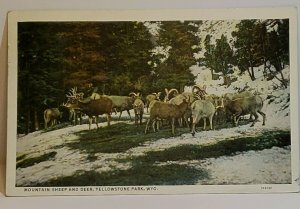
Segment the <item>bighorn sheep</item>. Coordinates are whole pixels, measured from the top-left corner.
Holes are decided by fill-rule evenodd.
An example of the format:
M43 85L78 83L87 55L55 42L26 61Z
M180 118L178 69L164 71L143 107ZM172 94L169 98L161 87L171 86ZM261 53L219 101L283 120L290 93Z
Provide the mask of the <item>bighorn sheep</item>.
M214 94L206 94L208 95L204 95L203 100L205 100L209 101L214 104L215 108L216 107L221 103L221 98L218 96Z
M202 99L199 97L200 96L191 92L184 92L180 94L179 94L173 98L171 99L170 99L169 103L172 104L178 105L182 103L183 100L187 100L191 103L199 99ZM179 123L182 127L182 121L184 120L188 128L190 127L188 122L188 118L192 117L191 116L191 112L189 108L184 114L182 119L181 117L179 120Z
M230 112L233 116L233 121L235 126L238 126L238 124L240 117L241 116L245 115L250 114L254 115L255 118L251 126L254 126L255 122L257 121L258 117L257 113L258 113L263 117L263 121L262 125L266 125L265 124L266 115L261 110L263 106L263 100L260 96L256 95L254 96L244 97L231 100L224 100L224 106L226 110Z
M173 92L173 97L179 94L178 90L174 88L169 90L166 88L165 89L165 93L166 93L164 98L164 102L167 102L171 99L170 96Z
M139 94L131 93L129 94L132 95L133 95L135 99L133 105L133 107L135 115L135 124L138 125L138 124L141 125L142 123L143 116L144 112L144 102L142 100L139 96Z
M206 91L206 85L200 86L202 85L197 84L199 85L194 85L192 88L192 92L197 95L202 99L205 97L203 96L207 94Z
M192 124L192 134L194 137L195 133L195 125L199 122L201 118L203 118L204 124L204 131L206 128L206 118L208 118L210 122L210 129L213 129L213 118L216 109L212 102L205 100L198 100L193 103L192 102L191 109L193 121Z
M49 108L44 111L44 121L45 129L49 128L48 127L48 123L50 123L50 127L51 127L57 124L57 119L58 119L62 117L62 112L60 112L58 108Z
M150 117L147 122L145 130L145 134L149 128L149 124L153 121L160 119L171 119L172 132L173 136L175 132L175 119L177 119L181 118L189 107L190 103L185 100L183 100L183 102L179 105L172 104L158 101L153 103L151 108L150 109ZM156 131L155 128L155 123L152 123L153 128L154 132Z
M131 121L131 116L129 110L133 109L133 106L134 98L129 96L117 96L113 95L111 96L105 95L101 95L97 93L94 93L89 97L93 100L95 100L102 97L106 97L112 100L113 105L113 109L115 109L120 112L119 118L120 120L123 111L125 110L127 111Z
M225 93L223 96L224 99L227 100L233 100L238 98L249 97L254 96L254 94L252 92L248 91L242 91L244 92L234 93Z
M157 92L159 93L153 93L146 96L146 102L147 112L149 112L148 109L149 111L149 106L151 102L155 100L160 101L160 98L161 92Z
M225 93L222 97L222 99L226 100L225 101L238 99L241 98L249 97L253 97L255 95L252 92L248 91L241 91L243 92L233 93ZM227 116L227 120L231 119L228 116L228 110L227 113L225 113ZM252 114L250 114L250 118L249 120L253 119L252 118Z

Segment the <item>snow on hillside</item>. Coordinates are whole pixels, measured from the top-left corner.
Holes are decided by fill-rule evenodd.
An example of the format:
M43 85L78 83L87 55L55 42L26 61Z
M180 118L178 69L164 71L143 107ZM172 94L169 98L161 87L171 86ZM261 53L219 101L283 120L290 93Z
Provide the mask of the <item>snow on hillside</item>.
M263 74L263 65L255 69L255 74L256 80L252 81L247 73L245 73L242 75L237 75L238 70L234 71L237 73L231 76L238 78L237 81L233 82L229 87L223 85L223 78L224 77L220 76L219 80L212 80L211 71L204 67L200 67L194 66L190 68L194 75L197 76L195 80L196 84L207 85L207 94L213 94L221 96L226 93L234 93L242 91L247 90L259 95L263 98L264 102L263 113L264 111L267 115L266 127L276 127L286 129L290 129L290 88L284 88L280 87L280 82L275 78L271 80L266 79ZM283 74L286 79L289 79L289 65L283 70ZM191 91L191 87L186 87L185 90L187 91Z
M231 33L236 30L236 25L241 21L239 20L224 20L216 21L212 20L208 20L202 22L204 23L200 25L198 34L197 34L200 39L200 46L202 50L194 57L198 58L203 57L206 50L205 51L204 41L207 35L211 35L211 44L216 44L216 39L220 39L222 35L226 36L228 41L232 48L233 41L232 43L233 38Z
M214 94L221 96L226 93L232 93L247 90L258 93L264 100L264 105L263 110L266 114L266 126L261 126L261 121L256 123L254 127L250 127L250 124L244 125L237 127L215 130L197 132L194 138L190 133L185 133L178 137L164 138L154 141L145 143L121 153L96 153L97 160L90 162L85 154L76 150L72 150L66 147L65 144L71 142L80 140L77 132L88 129L88 124L83 125L71 126L62 129L46 132L38 131L17 139L17 151L18 155L26 155L27 158L34 157L53 151L57 152L55 160L42 162L26 168L18 168L16 172L16 185L26 186L37 182L41 183L55 177L72 175L78 171L89 171L93 170L99 172L111 171L114 169L121 169L125 170L131 167L131 163L120 163L120 159L124 159L129 157L146 155L150 151L164 150L173 147L184 145L211 145L226 140L231 140L236 137L249 136L256 136L267 130L290 130L290 88L281 88L279 83L276 79L268 80L263 76L263 66L255 68L256 81L252 81L247 73L240 75L234 74L231 76L238 79L229 86L223 85L223 80L222 76L217 80L212 80L211 71L204 67L192 66L191 71L196 77L195 83L208 86L206 90L208 94ZM206 169L210 174L210 178L203 181L199 179L198 184L249 184L288 183L291 179L291 146L280 148L276 147L259 151L253 151L243 152L233 156L222 156L218 158L212 158L201 160L197 160L173 162L166 162L166 164L183 164ZM229 21L204 21L199 30L199 35L202 44L207 34L212 35L212 42L221 37L222 34L226 35L229 42L232 38L231 33L239 22L238 20ZM285 78L289 80L289 67L286 67L283 71ZM156 33L158 29L157 25L149 25L153 31L151 33ZM157 48L157 53L168 53L161 48ZM197 56L202 57L205 51L203 49ZM191 91L191 87L186 87L184 91ZM123 122L115 119L113 123ZM106 126L106 123L101 123L100 126ZM238 69L234 69L235 73L238 73ZM146 113L144 117L149 117ZM134 123L132 122L126 121L126 123ZM259 119L262 120L261 115Z
M222 85L222 77L218 80L211 80L210 70L193 66L192 71L197 77L197 83L199 83L207 85L207 92L221 95L227 92L236 92L240 90L247 89L254 91L259 90L261 96L265 99L264 105L264 110L267 116L266 126L261 126L261 122L257 122L254 127L250 127L250 124L225 129L197 132L194 138L190 133L186 133L178 137L164 138L151 142L147 142L139 146L130 149L121 153L100 153L96 154L97 160L91 162L87 160L87 155L79 151L69 149L63 144L75 141L79 141L79 136L75 134L79 131L88 129L88 124L73 126L48 132L36 131L18 139L17 144L17 151L18 155L26 154L27 157L35 157L53 151L57 152L55 160L42 162L29 167L17 169L16 180L17 185L25 186L35 182L44 182L54 177L65 176L69 176L80 170L89 171L105 172L117 169L125 170L131 168L131 163L120 163L119 159L124 159L129 157L146 155L149 151L163 150L173 147L190 144L191 145L211 145L223 141L245 136L256 136L266 130L289 130L290 126L289 89L273 89L276 85L274 80L270 81L266 81L263 77L259 78L259 73L262 68L257 68L257 80L253 82L245 75L240 76L238 80L228 87ZM211 158L202 160L180 161L176 162L168 161L167 164L184 164L200 168L205 168L210 174L210 178L205 180L199 180L198 184L251 184L274 183L287 183L291 178L291 155L290 146L281 148L276 147L260 151L250 151L241 153L234 156L224 156L217 158ZM284 71L287 77L289 70L287 67ZM100 126L106 126L107 123L101 123ZM281 165L279 170L277 164ZM119 123L116 120L112 123ZM185 89L189 91L190 87ZM134 123L128 121L125 123Z

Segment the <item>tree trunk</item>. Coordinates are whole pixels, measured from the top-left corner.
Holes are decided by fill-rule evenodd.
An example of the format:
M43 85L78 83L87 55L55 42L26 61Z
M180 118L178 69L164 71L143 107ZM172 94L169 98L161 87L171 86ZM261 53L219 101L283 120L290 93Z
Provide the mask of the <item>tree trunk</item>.
M27 112L26 121L26 125L25 129L26 128L25 132L27 135L30 131L30 122L31 118L30 115L30 111L28 108Z
M281 70L280 73L282 78L281 81L285 88L287 88L287 80L285 79L283 74Z
M34 110L34 125L35 131L39 130L39 124L38 115L36 110Z
M256 79L254 73L254 68L255 67L251 66L251 80L254 81Z
M247 71L252 81L254 81L256 79L254 75L254 68L251 64L250 69L248 68L250 67L247 67Z
M212 80L214 80L214 73L212 68L211 70Z

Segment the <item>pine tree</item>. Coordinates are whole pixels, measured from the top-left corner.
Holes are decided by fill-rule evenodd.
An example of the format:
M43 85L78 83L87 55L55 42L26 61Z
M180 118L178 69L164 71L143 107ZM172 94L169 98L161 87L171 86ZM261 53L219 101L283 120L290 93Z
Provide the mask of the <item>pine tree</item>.
M161 90L165 88L178 88L182 92L185 86L189 86L194 84L195 77L191 72L189 68L196 63L194 55L199 49L196 47L199 43L199 38L195 34L198 28L196 23L187 21L183 22L175 21L166 21L161 23L161 28L159 32L158 45L162 46L166 49L169 49L167 58L163 62L158 64L156 71L156 76L158 77L154 81L154 87Z
M18 28L18 108L18 125L21 130L26 133L39 129L40 124L43 119L43 111L48 107L57 107L63 100L64 95L62 73L62 47L58 44L59 40L57 34L59 29L58 24L27 22L25 23L19 23Z
M257 20L242 20L237 26L238 30L232 33L233 37L235 38L234 47L236 48L235 57L236 63L234 63L238 66L242 73L246 71L247 71L252 81L256 79L255 75L254 68L262 64L262 62L261 57L259 53L257 53L260 40L259 39L257 34L256 25Z
M109 85L107 90L111 93L121 95L127 95L132 91L147 91L149 83L148 78L151 72L151 67L148 62L151 60L151 51L153 47L153 43L151 41L151 35L143 22L133 22L116 22L103 24L102 29L102 34L104 41L102 47L103 52L106 57L104 63L106 71L109 72ZM123 79L127 86L118 81Z
M270 63L276 70L276 72L273 72L270 66L268 66L269 73L271 74L271 78L275 77L277 79L281 82L284 87L287 87L288 80L283 76L282 70L286 67L284 66L289 64L289 21L288 19L285 19L281 20L269 20L268 23L269 27L270 27L275 29L269 31L267 34L266 40L267 44L266 45L266 58ZM280 77L277 76L277 73L279 73Z
M233 60L233 51L227 41L227 38L223 35L222 34L221 38L216 40L215 54L216 60L216 67L215 71L216 73L221 72L223 76L225 85L228 85L227 80L227 76L231 71Z
M213 79L214 79L214 72L216 71L217 67L216 55L215 51L216 46L212 44L211 43L211 35L207 35L205 38L204 42L205 50L203 61L204 61L204 66L205 66L211 70L211 74Z

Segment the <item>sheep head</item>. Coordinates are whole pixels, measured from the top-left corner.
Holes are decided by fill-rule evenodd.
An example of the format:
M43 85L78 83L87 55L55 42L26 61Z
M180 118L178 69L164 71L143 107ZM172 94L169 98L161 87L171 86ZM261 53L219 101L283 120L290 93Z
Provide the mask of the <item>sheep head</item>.
M175 92L176 95L179 93L177 89L174 88L169 90L166 88L165 87L166 96L165 94L164 102L166 102L170 100L170 98L169 98L171 94L171 93Z

